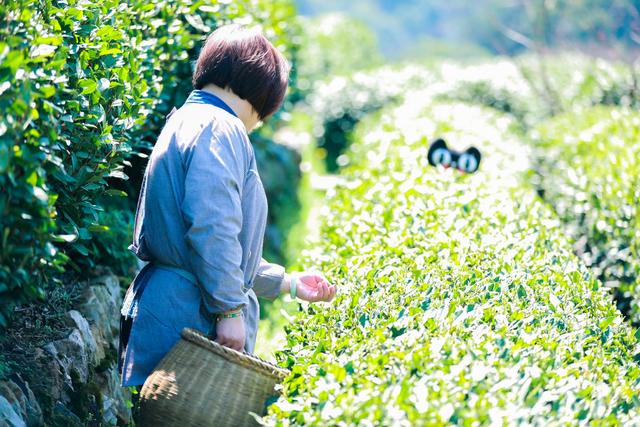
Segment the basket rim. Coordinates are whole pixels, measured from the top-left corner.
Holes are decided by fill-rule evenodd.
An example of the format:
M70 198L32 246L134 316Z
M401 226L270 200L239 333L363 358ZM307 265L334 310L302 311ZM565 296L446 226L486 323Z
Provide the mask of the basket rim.
M289 375L289 371L264 360L254 355L244 352L240 352L225 346L219 344L211 340L201 332L192 328L185 327L181 332L181 337L186 340L220 356L232 363L236 363L261 374L263 374L280 381Z

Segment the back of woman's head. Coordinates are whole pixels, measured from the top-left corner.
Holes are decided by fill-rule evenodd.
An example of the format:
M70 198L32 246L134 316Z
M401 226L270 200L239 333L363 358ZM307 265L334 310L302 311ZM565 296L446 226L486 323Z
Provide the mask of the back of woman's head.
M241 98L249 102L262 120L274 113L281 105L287 89L289 73L289 66L283 55L256 29L251 29L236 25L227 25L218 28L208 37L197 60L193 80L194 89L201 89L208 84L214 84L222 88L228 88Z

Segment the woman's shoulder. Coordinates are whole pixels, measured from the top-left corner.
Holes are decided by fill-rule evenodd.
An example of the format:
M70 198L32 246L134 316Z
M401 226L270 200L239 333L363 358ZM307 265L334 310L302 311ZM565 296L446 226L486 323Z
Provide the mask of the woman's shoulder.
M220 108L212 105L204 104L186 104L175 111L168 120L167 125L172 124L176 130L186 131L187 134L191 134L205 131L210 132L218 136L222 136L233 137L239 140L248 140L244 126L242 122L239 118Z
M218 107L204 104L186 104L171 115L166 125L174 136L180 151L186 154L193 152L196 147L202 148L214 146L218 149L227 150L248 168L253 156L253 149L242 121L235 116Z

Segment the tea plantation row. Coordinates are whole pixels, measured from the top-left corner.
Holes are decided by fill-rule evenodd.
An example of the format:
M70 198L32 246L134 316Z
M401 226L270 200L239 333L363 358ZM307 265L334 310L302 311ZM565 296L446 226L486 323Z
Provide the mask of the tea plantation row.
M439 76L444 82L445 90L438 89L442 96L483 104L511 114L522 124L535 148L535 165L540 193L555 209L564 223L576 251L600 280L612 288L618 307L636 326L640 325L640 217L637 212L640 201L640 151L637 142L640 131L640 115L629 110L640 103L634 69L624 64L571 55L546 60L546 76L541 76L533 58L523 57L518 67L504 61L461 67L442 65Z
M640 114L621 108L602 107L563 115L540 125L531 133L536 147L541 190L566 224L570 234L576 242L576 248L586 263L601 280L619 292L618 304L623 312L629 314L634 323L640 323L640 219L638 208L640 196Z
M539 173L536 184L544 197L558 212L568 230L568 236L576 242L576 250L600 280L612 287L619 309L636 324L640 324L640 275L638 241L640 226L637 206L639 202L640 156L635 142L640 131L637 115L624 110L639 103L633 71L627 65L576 55L551 56L544 61L545 74L540 74L540 59L526 54L514 60L499 59L466 65L444 61L427 68L410 66L397 70L376 70L372 72L354 74L349 80L340 77L316 85L316 93L311 99L312 112L324 123L320 143L340 155L349 139L344 134L367 113L421 86L428 88L424 95L432 99L463 101L487 106L513 116L535 146L535 167ZM347 164L350 160L348 152L337 159L340 164ZM378 76L393 84L380 85L375 83Z
M322 215L321 237L303 256L303 264L321 269L341 290L334 305L304 305L295 322L288 326L286 348L276 356L292 373L283 385L283 396L270 407L264 425L329 425L396 426L456 424L461 425L515 424L528 425L617 425L640 422L638 341L613 304L609 293L573 253L558 217L521 178L529 169L527 147L522 145L513 119L494 111L458 103L433 104L425 94L414 93L402 105L384 110L360 125L348 154L352 164L343 169L344 180L331 194ZM480 173L468 177L452 170L433 169L427 163L428 140L441 135L459 149L474 143L486 154Z

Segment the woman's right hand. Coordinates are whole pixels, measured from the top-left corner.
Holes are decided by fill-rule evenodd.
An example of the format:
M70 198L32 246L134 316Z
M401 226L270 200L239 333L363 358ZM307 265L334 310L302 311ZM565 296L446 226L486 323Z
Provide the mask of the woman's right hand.
M230 318L218 318L216 326L216 337L214 341L222 345L241 352L243 351L246 337L244 321L243 316Z

